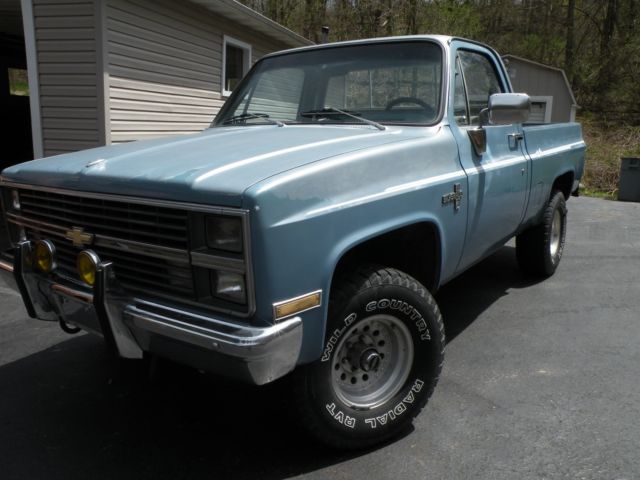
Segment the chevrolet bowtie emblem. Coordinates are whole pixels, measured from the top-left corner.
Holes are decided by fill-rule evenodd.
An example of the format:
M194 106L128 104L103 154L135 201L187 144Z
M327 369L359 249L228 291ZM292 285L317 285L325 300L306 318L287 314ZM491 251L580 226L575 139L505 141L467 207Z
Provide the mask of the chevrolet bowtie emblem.
M72 230L66 232L65 237L73 242L73 246L80 247L87 245L89 245L93 242L94 236L93 234L85 233L82 227L73 227Z

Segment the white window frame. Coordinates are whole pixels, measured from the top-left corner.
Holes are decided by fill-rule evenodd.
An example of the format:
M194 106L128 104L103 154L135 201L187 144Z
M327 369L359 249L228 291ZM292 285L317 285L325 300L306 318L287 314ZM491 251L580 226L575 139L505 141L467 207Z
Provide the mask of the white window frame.
M252 63L252 46L249 44L229 36L223 34L222 57L222 65L221 88L222 96L227 97L231 95L232 91L225 89L226 71L226 48L228 44L241 49L244 50L245 54L243 61L243 77L246 75L250 68Z
M551 123L552 110L553 102L553 96L530 96L530 101L533 103L545 103L545 112L544 123Z

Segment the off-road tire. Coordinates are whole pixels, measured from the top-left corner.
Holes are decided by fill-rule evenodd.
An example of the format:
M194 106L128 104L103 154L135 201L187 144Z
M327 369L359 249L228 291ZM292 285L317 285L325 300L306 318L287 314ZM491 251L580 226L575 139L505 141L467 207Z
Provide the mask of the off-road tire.
M341 449L365 448L385 441L405 431L427 402L439 378L444 357L445 339L442 318L435 301L425 287L412 277L395 269L376 266L365 266L336 281L332 289L323 355L320 359L297 370L293 376L295 400L301 425L314 437L323 443Z
M548 277L554 274L560 262L563 253L566 233L567 215L566 201L563 193L556 190L552 194L550 199L543 213L541 223L526 230L516 237L516 257L520 268L526 275L534 277Z

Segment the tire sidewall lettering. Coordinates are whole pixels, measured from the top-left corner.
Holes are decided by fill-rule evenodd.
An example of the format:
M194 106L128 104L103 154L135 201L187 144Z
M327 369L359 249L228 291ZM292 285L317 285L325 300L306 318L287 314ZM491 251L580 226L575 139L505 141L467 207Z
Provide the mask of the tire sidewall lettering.
M379 415L372 416L364 419L364 423L372 429L376 429L379 426L383 426L395 420L408 410L408 406L416 402L416 395L424 388L424 383L421 379L417 378L413 383L410 389L404 397L394 406L383 412Z
M390 297L368 302L365 308L366 312L371 313L378 311L399 311L410 320L410 323L416 327L418 331L420 340L425 341L431 340L431 335L425 319L418 309L405 300L394 299Z
M354 321L358 318L356 313L351 313L345 317L343 321L343 325L341 327L334 330L328 340L323 351L323 354L321 358L321 362L325 362L329 360L334 349L339 340L346 330L352 325Z

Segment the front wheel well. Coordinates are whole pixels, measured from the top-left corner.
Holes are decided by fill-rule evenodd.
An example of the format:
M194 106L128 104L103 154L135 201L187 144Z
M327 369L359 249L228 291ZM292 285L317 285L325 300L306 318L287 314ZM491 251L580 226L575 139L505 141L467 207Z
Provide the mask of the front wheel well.
M427 222L420 222L387 232L358 244L349 250L340 258L333 275L334 280L366 263L395 268L413 277L425 286L431 293L437 288L440 271L440 237L436 226Z

